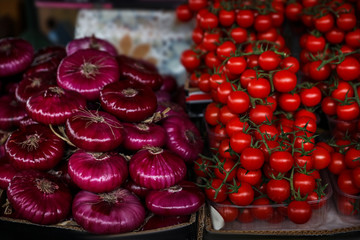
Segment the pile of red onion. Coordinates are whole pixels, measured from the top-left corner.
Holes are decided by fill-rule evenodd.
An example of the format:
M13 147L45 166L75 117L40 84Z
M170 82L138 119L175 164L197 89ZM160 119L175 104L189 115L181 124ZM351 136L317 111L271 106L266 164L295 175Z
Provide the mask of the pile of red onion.
M117 54L116 49L107 41L93 36L71 41L66 47L47 47L35 52L31 44L22 39L12 38L0 40L0 114L0 188L4 190L13 212L11 216L39 224L57 224L65 220L73 220L86 231L96 234L114 234L161 227L188 221L190 215L198 210L204 202L202 190L189 180L187 169L203 150L203 141L200 133L181 105L173 99L178 87L174 77L160 74L157 68L148 62Z

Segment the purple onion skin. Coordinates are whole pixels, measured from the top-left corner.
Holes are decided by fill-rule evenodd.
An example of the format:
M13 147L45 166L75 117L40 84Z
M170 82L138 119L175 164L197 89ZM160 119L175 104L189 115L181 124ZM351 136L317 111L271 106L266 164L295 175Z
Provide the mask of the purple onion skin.
M46 225L59 223L67 217L71 209L72 197L68 188L53 175L35 170L34 169L18 172L12 179L7 190L7 196L11 205L14 209L22 218L34 223Z
M176 79L173 76L169 75L163 75L163 83L159 90L161 90L165 91L171 94L175 92L178 86L177 83Z
M117 56L117 54L118 54L116 49L109 41L95 37L96 36L92 36L90 37L86 37L75 39L69 42L66 46L66 51L67 55L70 55L81 49L94 49L106 52L111 55L113 56Z
M114 57L105 52L93 49L82 49L84 50L79 50L63 59L59 65L57 73L57 84L64 89L71 90L79 93L88 100L96 100L99 98L100 90L108 84L116 82L119 80L119 68L117 62Z
M101 194L97 194L86 191L80 191L75 197L73 201L72 210L74 220L87 231L96 234L115 234L129 232L138 228L145 220L145 209L144 207L136 196L126 189L120 188L109 193Z
M171 96L169 92L163 90L159 90L155 92L157 99L158 103L161 102L170 102L171 100Z
M4 130L7 131L11 130L16 129L20 126L20 122L28 116L28 115L23 105L19 103L13 95L8 94L1 97L0 98L0 130Z
M152 124L142 124L124 123L124 130L125 134L123 144L122 144L124 148L130 151L137 151L141 149L145 146L149 146L160 147L164 146L166 144L167 136L165 129L162 126L151 123Z
M145 199L146 196L151 190L144 187L142 187L138 185L130 178L128 178L128 179L124 184L123 186L131 192L133 193L141 199Z
M78 111L73 113L66 121L65 127L66 134L71 142L79 148L89 151L98 152L107 152L119 147L123 140L123 126L118 119L114 116L108 113L103 111L91 110L84 110L82 109Z
M196 212L204 203L205 197L203 193L200 188L193 183L188 181L182 181L176 185L171 187L167 189L155 190L150 192L146 197L145 201L148 209L155 214L163 216L168 216L189 215Z
M81 150L77 150L69 159L68 168L68 172L71 178L77 186L84 190L93 192L98 193L108 192L113 190L121 186L128 176L128 169L126 160L118 154L114 153L99 153L96 157L94 154Z
M150 217L143 227L142 229L143 231L155 229L172 226L184 223L189 222L190 216L191 215L177 216L166 216L152 215L154 216Z
M169 187L179 182L185 178L186 172L186 166L183 160L179 156L168 150L159 148L155 148L151 149L144 149L139 151L133 155L129 163L129 172L132 179L135 183L143 187L150 189L161 189Z
M163 120L162 125L165 129L167 133L168 137L167 144L166 143L167 148L177 154L184 159L185 162L192 162L196 160L202 151L204 146L204 142L200 133L195 124L187 117L171 116Z
M34 55L34 50L31 44L27 41L22 39L16 38L4 38L0 40L0 77L4 77L14 75L22 72L26 70L30 65L33 59Z
M171 110L166 113L166 114L168 117L173 116L177 116L188 117L188 115L184 109L178 104L174 102L168 101L161 101L163 102L158 102L158 106L156 111L161 111L162 113L165 109L169 108Z
M10 184L11 179L15 176L18 171L10 164L8 163L0 163L0 189L7 189L9 184Z

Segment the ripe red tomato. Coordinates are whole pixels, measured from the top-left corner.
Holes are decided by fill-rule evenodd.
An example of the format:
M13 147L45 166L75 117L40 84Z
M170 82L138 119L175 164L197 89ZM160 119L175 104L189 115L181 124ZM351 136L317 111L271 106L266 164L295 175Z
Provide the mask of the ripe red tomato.
M212 51L211 51L206 54L204 59L205 61L206 66L211 69L218 68L221 64L222 62L217 58L216 54ZM213 74L212 76L216 75L219 76L218 74Z
M241 182L245 182L250 184L250 185L254 186L260 183L262 179L262 173L261 169L255 170L247 170L243 168L239 167L237 170L237 179Z
M182 64L186 69L186 70L190 72L196 69L200 64L200 60L198 55L194 51L189 49L190 50L185 50L182 54L180 59Z
M307 151L311 151L315 146L315 138L309 138L302 136L303 137L296 136L294 139L294 148L297 149Z
M227 99L227 103L230 110L235 113L237 114L241 114L246 112L249 108L250 103L250 99L247 93L242 91L234 91L230 93Z
M220 109L216 103L214 102L212 102L208 104L205 110L205 114L204 115L205 121L209 124L214 126L218 124L219 122L219 117Z
M235 85L229 82L225 81L219 85L218 86L216 89L217 93L217 97L220 102L226 104L228 100L228 96L234 91Z
M266 192L270 200L271 200L277 203L281 203L287 200L290 196L290 184L288 180L282 179L276 180L278 179L270 179L270 180L266 185Z
M326 42L324 37L322 36L317 37L313 35L309 35L307 38L306 44L306 48L309 52L313 53L322 52L325 48Z
M351 198L341 195L340 194L338 198L336 198L337 207L340 213L347 216L354 216L358 215L359 211L358 207L357 209L356 206L356 201L358 201L354 198Z
M270 81L264 78L255 78L251 80L247 86L247 89L250 96L254 98L261 98L261 99L265 98L270 95L271 89Z
M264 140L266 141L270 140L277 141L278 137L280 133L276 126L274 125L263 124L255 131L254 135L256 139L256 140L260 141Z
M238 216L239 212L239 209L236 207L232 206L232 204L230 201L226 200L225 201L220 203L216 205L215 206L216 209L223 218L225 222L231 222L236 220Z
M204 35L204 31L199 27L195 27L192 33L192 39L195 44L200 44L203 40Z
M352 169L360 166L360 159L359 161L360 155L360 150L357 149L353 147L351 147L346 151L344 160L347 167Z
M233 113L228 107L228 105L225 105L221 107L220 110L219 119L221 124L222 123L224 125L233 118L237 116L237 114Z
M344 31L339 29L340 28L335 27L330 30L331 31L326 32L325 37L328 42L332 44L338 44L342 43L345 37L345 35Z
M331 116L336 114L336 105L337 105L336 101L331 98L332 97L326 96L328 97L324 97L321 103L321 108L323 112L327 115Z
M294 159L291 153L290 153L286 151L276 151L271 153L269 160L270 167L274 169L276 171L283 173L285 173L292 169L292 168L294 164Z
M247 88L247 87L249 83L252 79L256 79L256 71L252 69L247 69L241 74L240 79L240 83L243 88Z
M297 224L303 224L309 221L312 215L312 210L310 205L305 201L300 201L294 200L290 202L287 208L287 215L289 219L293 222Z
M230 149L230 139L228 138L224 138L226 139L221 140L220 144L218 148L218 152L220 156L220 157L230 159L236 159L236 156L233 154L232 156L229 151Z
M240 27L244 28L248 28L252 26L254 22L254 14L252 10L239 10L236 15L236 22Z
M360 114L360 111L359 106L356 101L351 101L347 104L338 104L336 107L336 113L339 119L342 120L348 121L353 120L358 118Z
M211 171L209 165L210 167L212 163L207 159L199 157L194 162L193 169L195 174L200 177L204 177L205 178L209 176L210 172Z
M225 27L228 27L232 25L235 21L235 11L233 10L229 10L221 9L219 12L219 16L218 14L220 24Z
M264 162L264 155L262 151L260 149L251 147L244 148L240 156L240 160L241 166L247 170L257 170L261 168L263 166Z
M231 30L230 34L233 40L237 43L242 43L246 41L248 37L247 30L244 28L240 27L236 27Z
M220 42L220 33L218 32L209 32L211 33L206 32L203 37L202 43L201 45L208 51L215 51L217 48L217 44L221 43Z
M231 137L234 133L240 131L240 132L245 131L248 129L249 125L247 122L242 121L239 117L236 117L227 122L226 127L225 125L227 135Z
M257 32L264 32L268 30L272 27L272 20L270 15L257 15L254 20L254 27Z
M348 82L344 81L339 81L337 84L336 88L331 92L331 97L338 100L343 101L345 100L346 96L349 97L349 98L354 96L354 91L352 87Z
M360 188L360 167L355 167L357 168L352 169L352 176L353 182L357 188Z
M239 211L239 216L238 214L237 220L242 223L249 223L254 221L254 218L249 208L244 208Z
M242 132L238 131L240 132L235 132L230 138L230 145L233 150L237 153L242 153L242 152L245 148L250 147L252 139L252 136L249 134Z
M234 43L231 41L226 41L217 47L216 52L217 55L219 59L224 60L228 57L229 57L233 54L235 54L236 47Z
M322 61L320 60L319 60L311 62L308 66L309 66L309 76L312 80L317 81L323 81L329 78L331 74L331 68L329 64L325 64L324 66L319 69L318 68L322 63Z
M264 122L271 122L273 118L273 113L271 108L265 105L256 105L255 107L250 109L249 115L249 119L254 123L258 125L259 125Z
M349 31L353 29L356 25L357 19L355 14L353 13L341 13L343 14L339 14L338 18L336 19L336 23L339 29L343 30L344 31Z
M294 162L295 166L300 166L298 167L304 168L306 165L306 171L310 171L313 170L313 163L311 157L312 156L307 155L303 155L302 157L302 154L298 152L295 152L294 155Z
M340 153L336 152L333 152L331 155L331 160L329 165L328 168L330 172L336 175L340 174L346 167L344 159L344 155Z
M348 194L353 195L357 195L359 192L360 194L360 188L357 187L354 182L352 175L352 170L349 169L345 169L338 175L337 184L340 190L345 193Z
M296 57L292 57L294 56L291 56L283 58L281 62L280 61L280 66L282 69L286 69L294 73L298 72L299 68L300 68L300 64Z
M293 185L296 192L298 192L299 191L301 196L305 196L310 193L313 192L316 186L316 184L315 180L313 176L304 174L299 172L296 172L293 176Z
M199 11L201 9L205 8L207 5L208 4L207 0L188 0L189 8L194 11Z
M309 109L310 110L306 109L300 109L297 111L296 112L294 116L295 120L296 118L305 117L309 117L313 119L315 121L317 121L318 118L317 117L313 111Z
M229 71L233 74L238 74L236 75L243 73L243 72L246 68L247 64L245 58L243 57L232 57L227 61L226 65Z
M225 184L223 184L223 181L219 179L215 178L209 180L210 184L211 185L206 188L205 189L205 194L209 200L213 201L214 202L222 202L226 200L227 196L227 188Z
M274 27L273 27L268 30L263 32L261 32L257 33L257 40L266 40L271 42L275 42L278 38L279 35L276 28ZM284 45L284 43L281 44ZM283 38L282 40L284 40ZM280 40L281 42L281 39Z
M206 73L202 73L199 78L198 88L202 91L207 93L211 91L210 80L209 81L210 77L210 74Z
M180 4L176 9L176 15L178 20L184 22L190 21L192 19L193 15L193 13L190 8L188 4Z
M227 174L228 174L226 181L227 182L232 182L235 176L236 176L237 169L238 168L233 166L235 166L235 162L231 159L225 159L218 162L214 170L214 173L216 177L222 180L224 180Z
M329 13L317 18L315 18L314 25L317 30L323 33L327 32L333 28L334 24L334 19L332 14L330 13Z
M211 12L207 12L201 19L200 23L200 27L205 30L208 30L213 29L217 27L219 23L218 17L214 14Z
M277 72L273 75L273 82L275 90L276 90L279 92L286 93L292 91L296 87L297 83L297 79L296 75L292 71L286 70L282 70Z
M319 4L319 0L302 0L302 4L304 8L313 7Z
M228 194L229 198L233 204L240 206L246 206L252 203L254 199L254 191L251 186L251 185L245 182L237 182L235 188L237 188L235 191Z
M296 118L294 122L294 127L296 131L299 131L295 134L298 136L304 135L308 136L312 136L316 131L317 127L316 121L312 118L304 116L302 117Z
M251 212L255 219L264 220L270 219L272 217L274 209L273 208L271 205L270 201L268 198L262 197L264 198L259 198L255 200L254 201L252 205L253 206L255 207L251 208Z
M295 3L290 3L286 5L285 12L286 18L292 21L299 21L302 11L303 8L301 4L297 2L293 2Z
M266 71L270 71L273 70L277 68L281 61L281 60L280 56L273 51L269 50L260 54L258 61L259 66L264 70Z
M345 36L345 41L348 46L354 48L359 48L360 46L360 29L355 29L355 30L347 32Z
M350 81L358 79L360 76L360 64L358 60L354 57L350 56L347 56L341 63L337 65L336 70L337 73L340 78L345 81Z
M299 95L300 94L295 93L291 94L292 93L281 93L279 97L279 101L278 103L281 108L282 109L287 112L292 112L297 111L301 104L301 99Z
M313 163L313 167L318 170L324 169L327 168L331 161L331 156L329 152L324 148L318 146L312 151L311 156Z

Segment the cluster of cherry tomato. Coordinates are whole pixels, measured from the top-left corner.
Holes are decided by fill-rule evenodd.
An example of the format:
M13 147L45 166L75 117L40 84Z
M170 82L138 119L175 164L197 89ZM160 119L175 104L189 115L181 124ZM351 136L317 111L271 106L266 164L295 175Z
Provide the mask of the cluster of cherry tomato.
M330 1L306 0L301 2L289 3L286 7L288 15L286 15L291 21L301 21L306 27L307 32L302 35L300 41L300 46L302 50L300 54L301 68L304 76L303 80L322 90L323 96L321 104L322 111L328 116L335 117L341 120L352 120L356 119L360 116L359 99L359 94L360 90L358 82L360 75L360 63L358 59L360 44L360 30L357 22L356 7L349 1ZM360 9L360 3L356 6ZM351 1L355 3L359 1Z
M250 222L256 220L265 220L271 222L278 222L288 218L295 223L305 223L310 219L314 210L320 208L325 202L320 200L326 195L319 171L328 167L330 160L329 144L322 142L315 142L318 118L309 108L319 106L322 99L321 89L310 83L298 84L299 61L291 55L281 31L285 14L285 1L239 1L211 1L189 0L187 4L180 6L177 13L179 17L180 9L189 9L189 19L196 16L196 26L193 32L194 47L183 52L181 62L190 75L190 85L211 94L213 101L205 108L204 117L208 126L209 146L212 151L212 157L201 156L196 162L194 172L203 179L205 192L209 200L216 203L216 208L226 221ZM250 206L254 207L241 209L233 206ZM275 204L285 204L281 207L273 207Z

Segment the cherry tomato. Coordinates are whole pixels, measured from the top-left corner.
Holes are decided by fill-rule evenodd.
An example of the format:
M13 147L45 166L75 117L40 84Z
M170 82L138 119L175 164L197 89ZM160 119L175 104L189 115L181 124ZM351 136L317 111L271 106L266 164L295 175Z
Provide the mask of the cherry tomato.
M357 149L353 147L350 147L345 154L345 156L344 160L347 167L352 169L360 166L360 150Z
M346 167L344 159L344 155L340 153L336 152L333 152L331 155L331 160L329 165L328 168L330 172L336 175L340 174L342 171L346 169Z
M360 194L360 188L359 188L356 186L352 177L352 170L348 169L345 169L338 175L337 184L340 190L345 193L348 194L353 195L357 195L359 192Z
M294 162L295 166L297 166L303 168L305 167L306 171L314 170L313 169L313 162L311 158L311 156L307 155L302 155L301 153L297 152L295 152L294 155Z
M355 167L357 168L352 169L352 178L354 183L357 188L360 188L360 167Z
M256 124L260 125L261 123L266 122L271 122L273 118L273 113L271 108L267 106L263 105L256 105L255 107L250 109L249 116L250 120Z
M311 118L315 121L317 121L317 117L314 112L310 111L312 110L303 109L299 109L298 112L297 110L294 116L295 120L297 118L303 117L307 117Z
M360 29L355 29L355 30L347 32L345 36L345 41L348 46L354 48L359 48L360 46Z
M205 189L205 193L208 199L214 202L222 202L226 200L227 196L227 188L225 184L223 184L223 181L219 179L215 178L211 179L210 180L210 186L206 188Z
M186 69L186 70L190 72L196 69L200 64L200 60L198 55L192 50L185 50L182 54L180 59L182 64Z
M256 71L252 69L247 69L241 74L240 79L240 83L243 88L247 88L247 87L249 83L252 79L256 79Z
M286 18L292 21L299 21L302 11L303 7L300 3L296 2L292 3L290 3L286 5L285 12Z
M254 20L254 27L257 32L263 32L269 30L272 26L272 20L270 16L271 15L257 15Z
M251 185L245 182L237 182L235 188L238 188L233 192L231 192L228 194L229 198L233 204L240 206L246 206L252 203L254 199L254 191L251 186Z
M358 200L354 198L347 197L342 195L339 195L338 198L336 198L337 207L340 213L347 216L354 216L358 215L359 211L360 210L355 207L360 203L357 203Z
M249 223L254 221L254 218L249 208L242 208L241 210L240 208L239 214L237 218L238 221L242 223Z
M315 180L313 176L298 172L295 172L293 176L293 184L295 191L300 193L301 196L305 196L310 193L313 192L316 186Z
M275 151L270 155L269 162L270 166L276 171L283 173L285 173L292 169L292 168L294 164L294 160L292 154L286 151Z
M227 61L226 65L229 70L232 74L241 74L245 70L247 65L246 61L244 57L232 57Z
M235 155L231 155L229 151L230 149L230 139L228 138L224 139L220 142L219 148L218 146L218 151L219 155L223 158L232 159L236 159L236 157Z
M227 103L230 110L231 111L235 113L240 114L244 113L249 109L250 99L247 93L242 91L234 91L230 93L227 99Z
M219 59L224 60L228 57L235 53L236 48L235 44L231 41L226 41L217 47L216 52L217 55Z
M360 111L359 106L356 101L352 101L348 104L342 105L343 104L338 104L336 107L336 113L339 119L342 120L348 121L356 119L359 117Z
M314 61L309 64L309 76L312 80L317 81L323 81L329 78L331 74L331 68L329 64L325 64L324 66L319 69L318 68L322 63L321 59L316 61Z
M360 76L360 65L359 61L355 58L351 56L346 56L344 60L339 64L337 65L336 70L337 73L340 78L345 81L350 81L358 79Z
M272 217L274 209L273 208L271 205L270 201L268 198L262 197L264 198L259 198L255 200L254 201L252 205L253 206L255 207L251 208L251 212L255 219L264 220L270 219Z
M199 11L201 9L205 8L207 5L208 4L207 0L188 0L189 8L194 11Z
M209 33L205 33L203 38L202 45L207 51L215 51L217 48L217 44L221 43L220 42L220 33L216 32L214 32Z
M257 35L257 39L260 40L266 40L272 42L276 42L276 39L277 41L279 35L276 29L276 28L273 27L269 29L268 30L263 32L259 32ZM284 44L285 43L281 44L284 45ZM273 64L272 62L271 64ZM280 40L281 42L281 39Z
M290 184L288 180L282 179L276 180L278 179L270 179L270 180L266 185L266 192L270 200L271 200L277 203L281 203L288 199L290 196Z
M228 174L226 181L227 182L232 182L235 176L236 176L237 169L238 168L233 166L235 166L235 162L231 159L225 159L223 160L218 162L215 169L214 168L214 173L216 177L222 180L224 180L227 174Z
M336 24L338 27L340 29L344 31L349 31L353 29L356 25L357 19L355 14L351 13L341 13L343 14L339 14L338 18L336 20Z
M270 95L271 89L270 81L264 78L257 78L250 80L249 84L247 85L247 89L250 96L254 98L261 98L261 99L265 98Z
M300 94L295 93L291 94L292 93L281 93L279 97L279 101L278 103L281 108L285 111L288 112L292 112L297 111L301 104L301 99L299 95Z
M233 206L231 202L227 200L225 200L225 201L215 205L215 207L216 209L223 218L225 222L231 222L236 220L238 216L239 212L239 209Z
M192 33L192 39L195 44L200 44L203 40L204 35L204 31L199 27L195 27Z
M279 134L280 134L278 129L277 129L275 125L262 124L255 133L254 135L257 141L266 140L264 141L270 140L277 141Z
M205 115L204 113L205 120L207 123L214 126L218 124L219 122L219 117L220 109L216 103L214 102L212 102L208 104L205 110Z
M349 98L354 96L354 91L352 87L349 82L343 81L339 81L337 84L336 88L331 92L331 97L338 100L343 101L344 101L347 96Z
M237 178L240 182L244 182L248 183L253 186L254 186L260 183L262 178L262 173L261 169L255 170L247 170L241 167L240 166L237 170Z
M323 33L327 32L333 28L334 24L334 19L331 13L329 13L317 18L315 18L314 25L317 30Z
M315 138L309 137L311 138L296 136L294 139L294 148L296 149L300 149L306 151L311 151L315 146Z
M340 28L335 27L330 30L331 31L326 32L325 37L328 42L332 44L338 44L342 43L345 37L345 35L344 31L339 29Z
M325 205L327 201L325 199L324 201L324 196L319 196L317 192L312 192L307 196L306 200L310 205L312 209L319 209Z
M310 205L305 201L300 201L294 200L290 202L287 208L287 215L289 219L293 222L297 224L303 224L309 221L312 215L312 210Z
M176 9L176 13L177 19L183 22L186 22L191 20L193 16L193 14L188 4L180 4Z
M313 35L309 35L307 38L306 44L306 48L309 52L313 53L322 52L325 48L326 41L325 41L324 37L321 36L317 37Z
M223 26L228 27L232 25L235 21L235 11L233 10L227 10L221 9L219 12L219 16L218 14L220 24Z
M280 63L281 61L281 60L280 56L273 51L269 50L260 54L258 61L259 66L264 70L266 71L270 71L276 69Z
M254 22L254 15L253 11L249 10L239 10L236 15L236 22L240 27L244 28L248 28L252 26Z
M231 137L234 133L240 131L240 132L245 131L248 129L249 125L247 122L242 121L239 117L234 117L236 118L233 118L229 121L227 122L226 127L225 125L227 135Z
M261 168L263 166L264 162L264 155L262 151L260 149L251 147L248 147L244 149L241 154L240 159L241 166L247 170L257 170Z
M283 69L286 69L294 73L298 72L299 68L300 68L300 64L296 57L292 57L294 56L290 56L282 59L280 63L280 67Z
M295 134L298 136L304 135L308 136L312 136L316 131L317 127L316 121L312 118L304 116L302 117L296 118L294 122L294 127L296 131L300 131Z
M241 27L236 27L231 30L230 34L233 40L237 43L242 43L246 41L248 37L248 34L246 29Z
M207 159L199 157L194 162L193 169L195 174L200 177L204 177L204 178L209 176L210 171L211 171L209 167L211 164L211 162Z
M205 61L206 66L211 69L218 68L221 64L222 62L217 58L216 54L212 51L211 51L206 54L204 59ZM216 75L219 76L218 74L213 74L212 76Z
M332 97L326 96L328 97L324 97L321 103L321 108L323 112L327 115L331 116L336 114L336 105L337 105L336 101L331 98Z
M276 90L283 93L293 91L296 86L297 82L297 78L295 74L291 71L287 70L283 70L276 72L273 76L273 82L275 90Z
M200 23L200 27L205 30L208 30L213 29L217 27L219 23L218 17L214 14L210 12L207 12L201 19Z
M243 132L235 132L230 138L230 145L233 150L237 153L242 153L245 148L250 147L252 139L251 135Z
M228 100L228 96L234 91L235 85L229 82L226 81L218 85L217 90L216 88L218 100L222 103L226 104Z
M233 118L237 116L237 114L233 113L228 107L228 105L224 105L224 106L220 108L220 113L219 117L220 123L222 123L224 125Z

